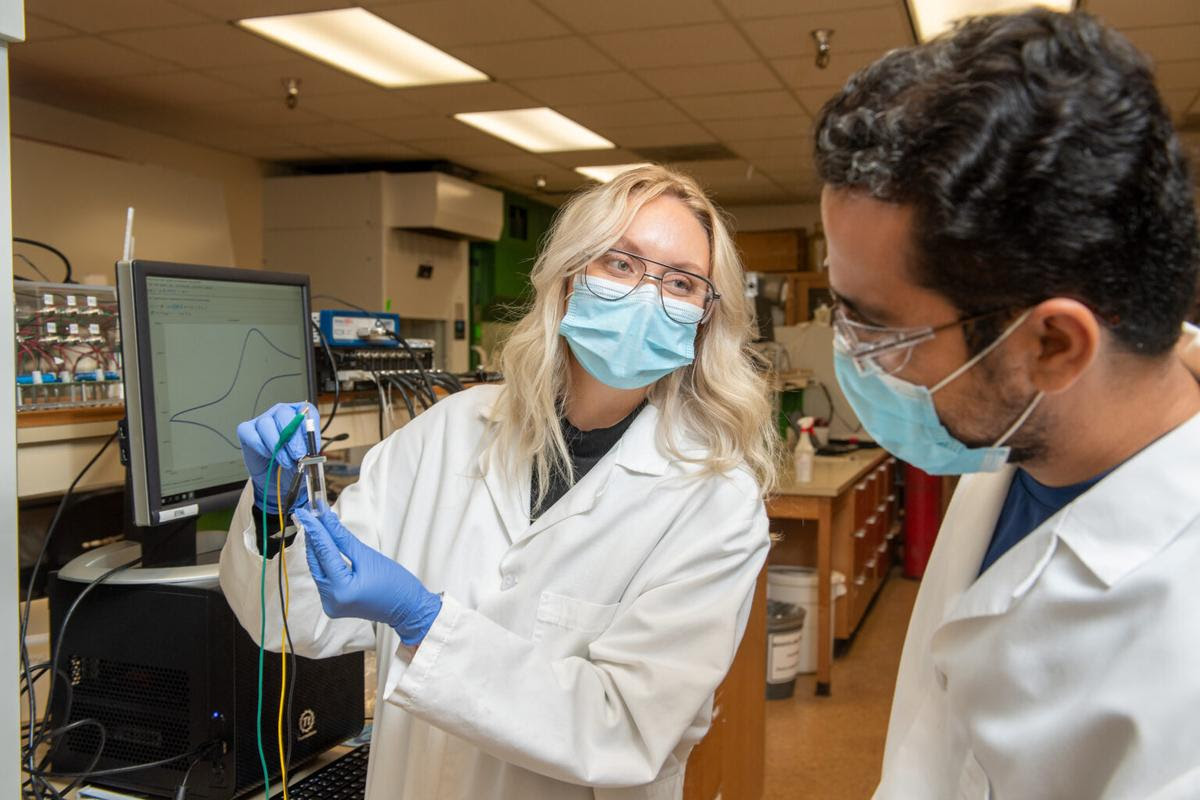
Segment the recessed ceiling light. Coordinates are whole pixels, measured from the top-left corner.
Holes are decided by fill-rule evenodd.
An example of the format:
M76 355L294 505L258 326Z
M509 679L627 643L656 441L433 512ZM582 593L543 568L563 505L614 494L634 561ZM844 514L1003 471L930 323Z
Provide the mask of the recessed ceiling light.
M928 41L951 28L954 22L964 17L992 14L1021 12L1037 6L1044 7L1054 11L1067 12L1074 8L1075 0L988 0L906 0L915 33L919 42Z
M548 107L540 107L500 111L461 113L453 115L456 119L531 152L540 153L614 148L615 144Z
M257 34L384 87L391 88L490 80L487 75L362 8L348 8L324 11L237 20L238 25Z
M575 168L576 172L601 183L607 183L619 175L629 170L650 165L649 162L611 165L583 166Z

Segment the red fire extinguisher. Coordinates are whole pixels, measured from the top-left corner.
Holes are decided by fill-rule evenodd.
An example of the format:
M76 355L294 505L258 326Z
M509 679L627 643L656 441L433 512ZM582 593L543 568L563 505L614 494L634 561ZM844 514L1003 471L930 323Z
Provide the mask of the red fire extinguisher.
M930 475L913 466L905 464L905 531L904 574L910 578L921 578L926 568L941 523L941 477Z

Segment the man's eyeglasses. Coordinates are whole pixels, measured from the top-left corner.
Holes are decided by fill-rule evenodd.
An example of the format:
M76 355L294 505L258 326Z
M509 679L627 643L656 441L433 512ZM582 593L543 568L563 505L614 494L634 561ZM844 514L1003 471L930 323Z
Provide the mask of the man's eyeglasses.
M864 323L850 318L844 303L836 301L833 311L834 347L840 353L852 359L860 373L896 374L907 365L916 346L935 337L941 331L968 324L1009 311L1009 309L999 309L959 319L937 326L921 326L902 328L891 328Z
M667 317L680 324L702 324L710 318L714 306L721 296L708 278L613 247L589 263L583 273L584 286L594 295L604 300L615 301L630 296L647 278L658 283L660 300ZM661 270L659 274L649 272L649 264Z

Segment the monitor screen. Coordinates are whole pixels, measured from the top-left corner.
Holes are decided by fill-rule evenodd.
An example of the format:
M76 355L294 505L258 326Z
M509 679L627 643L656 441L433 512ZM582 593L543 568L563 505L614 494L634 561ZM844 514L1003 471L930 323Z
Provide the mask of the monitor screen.
M134 353L124 339L127 379L136 378L137 392L126 392L131 444L140 444L144 457L140 469L131 451L131 468L145 473L132 475L136 496L139 482L145 489L145 513L140 525L184 517L216 506L219 496L227 503L247 480L236 427L280 402L312 400L312 362L306 279L298 276L133 261L130 271L134 317ZM136 370L130 371L130 355L136 360Z

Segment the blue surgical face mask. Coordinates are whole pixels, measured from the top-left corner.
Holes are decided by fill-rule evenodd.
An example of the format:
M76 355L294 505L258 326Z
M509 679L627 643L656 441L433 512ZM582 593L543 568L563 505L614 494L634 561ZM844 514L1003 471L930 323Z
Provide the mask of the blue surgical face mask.
M970 447L952 436L937 415L932 395L977 364L1010 335L1028 316L1028 311L1006 329L995 341L932 388L908 383L888 374L860 370L852 358L835 347L834 362L839 385L865 429L880 445L898 458L932 475L950 475L999 470L1008 460L1012 448L1003 445L1026 421L1043 398L1040 391L1004 434L991 447Z
M605 291L607 281L590 277L588 286L577 276L559 332L566 340L575 357L587 372L606 385L622 389L634 389L649 385L677 369L693 362L695 338L703 309L667 297L660 300L658 287L647 281L623 298L610 300L597 296L593 291ZM683 323L670 319L663 308L663 303L670 303L673 315L680 319L695 318L695 322ZM614 283L612 289L615 297L628 289Z

